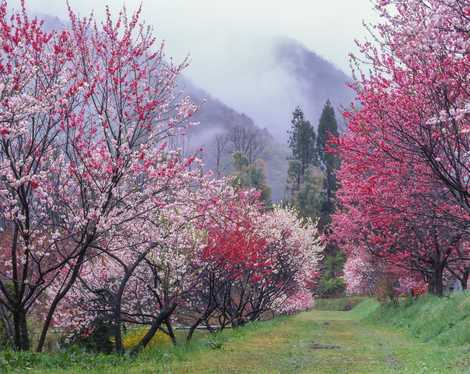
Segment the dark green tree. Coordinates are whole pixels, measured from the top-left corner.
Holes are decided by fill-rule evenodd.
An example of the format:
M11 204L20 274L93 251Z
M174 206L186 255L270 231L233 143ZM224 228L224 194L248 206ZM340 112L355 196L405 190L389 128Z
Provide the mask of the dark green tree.
M289 132L289 146L292 152L293 159L300 161L300 176L303 177L308 167L316 163L317 159L316 144L316 136L314 128L309 121L305 119L304 114L299 106L297 107L293 113L293 117L291 123L291 128Z
M316 136L314 128L308 120L306 120L303 112L300 107L296 107L292 115L291 126L289 133L289 144L292 154L291 159L289 162L287 186L288 194L291 201L295 200L297 194L301 189L307 169L312 165L316 164L318 160L316 146Z
M303 217L316 218L320 216L323 198L322 197L323 193L322 189L324 182L324 177L321 171L318 167L310 167L305 174L304 181L302 184L296 197L295 204Z
M320 228L323 228L329 224L331 220L330 218L335 209L335 196L337 189L337 182L336 173L340 166L340 159L333 151L339 135L337 122L334 109L328 99L323 109L318 126L317 149L320 166L325 175L324 182L324 197L321 210L320 221Z
M318 153L321 161L322 167L327 168L327 167L335 169L339 168L339 158L335 155L331 153L326 152L327 148L327 144L332 140L337 139L339 135L337 122L334 109L329 100L325 104L319 121L318 130L317 143Z
M337 183L336 173L340 166L340 158L335 154L334 149L339 135L337 122L334 109L328 99L323 109L320 119L318 128L317 147L320 166L324 173L323 194L319 218L319 229L328 235L328 233L331 217L335 210ZM325 249L325 254L323 264L323 272L319 282L320 286L319 293L323 296L336 296L340 294L344 291L344 282L341 277L345 261L345 257L338 247L333 242L328 242Z
M322 274L319 281L318 294L323 297L339 296L343 294L345 289L345 283L342 277L344 264L346 259L344 254L341 251L337 250L331 253L327 253L323 261L323 269Z
M245 170L249 165L248 157L243 153L237 151L232 154L233 164L236 174L241 174L243 170Z
M295 201L296 195L300 189L302 177L301 172L301 164L299 160L289 160L288 164L286 192L286 197L292 201Z
M322 111L318 126L318 136L309 121L305 119L302 111L298 106L293 113L292 125L289 134L289 143L292 153L292 158L289 163L287 188L290 192L290 204L296 206L303 217L317 219L319 223L319 228L324 234L328 234L331 217L335 210L335 203L337 187L336 173L340 165L340 160L334 152L335 145L339 135L337 122L334 109L328 99ZM339 248L332 243L328 243L325 249L322 274L319 284L319 294L325 297L338 295L344 292L344 282L341 277L345 259Z
M261 160L257 160L253 163L250 164L247 156L240 152L236 152L232 155L235 172L234 173L235 178L234 182L237 187L246 188L254 188L261 193L261 198L267 206L271 205L271 190L267 184L264 170L265 168Z

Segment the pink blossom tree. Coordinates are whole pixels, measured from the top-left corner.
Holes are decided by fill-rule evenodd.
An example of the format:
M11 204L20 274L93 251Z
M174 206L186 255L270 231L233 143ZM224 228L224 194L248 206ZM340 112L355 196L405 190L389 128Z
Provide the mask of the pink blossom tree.
M222 328L227 324L238 326L250 321L258 319L266 312L282 312L291 301L298 305L294 294L311 292L318 273L318 262L321 257L321 248L316 227L312 222L303 223L294 211L276 207L273 211L263 212L255 212L251 215L237 216L227 221L217 220L215 228L209 230L209 243L203 254L211 269L211 282L219 285L209 288L217 291L212 295L214 308ZM230 212L236 211L236 207L231 206Z
M186 180L179 179L180 184L175 184L166 196L168 200L165 207L159 208L140 218L130 226L113 233L99 249L95 256L85 263L81 270L79 278L66 297L66 300L56 317L58 326L72 333L91 331L96 320L104 322L112 327L114 340L115 351L120 354L124 353L122 334L124 324L148 326L148 331L133 349L133 355L146 346L163 324L167 325L168 331L172 336L171 317L185 295L198 284L202 268L194 262L205 241L205 235L197 226L197 222L200 218L197 202L201 200L202 189L195 190L201 177L200 171L196 170L185 175Z
M99 24L91 17L80 20L70 8L70 29L60 32L44 32L41 21L29 19L25 8L11 17L7 16L7 4L4 0L0 8L2 43L0 70L2 77L1 115L0 184L2 230L12 234L8 252L2 252L0 287L1 303L12 313L15 328L14 341L16 349L30 349L26 317L36 306L44 315L44 324L37 349L41 350L57 307L78 278L82 266L101 244L107 242L111 233L135 223L151 209L158 208L163 202L159 197L172 186L171 182L190 166L191 160L179 162L165 149L166 140L184 127L195 108L187 98L178 98L175 93L176 77L187 64L174 65L166 61L162 47L154 48L155 40L150 29L139 23L139 11L130 17L122 11L114 22L108 10L104 23ZM47 292L53 283L56 293Z
M351 256L367 253L377 256L396 266L419 273L428 283L430 293L443 294L443 274L456 264L463 281L467 273L469 257L467 250L469 213L468 204L468 140L469 99L466 81L469 69L468 46L468 24L469 8L465 1L432 0L428 1L377 1L377 9L383 20L374 28L374 43L359 43L363 63L370 64L371 74L356 73L357 80L356 89L359 105L345 115L349 123L349 132L341 141L339 151L344 160L340 176L342 186L339 193L342 210L335 218L336 238L341 241Z

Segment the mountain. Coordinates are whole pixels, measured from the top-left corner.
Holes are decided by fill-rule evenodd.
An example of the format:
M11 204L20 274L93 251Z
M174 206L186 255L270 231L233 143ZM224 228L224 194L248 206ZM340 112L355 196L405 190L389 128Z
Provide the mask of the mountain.
M193 129L191 136L191 141L197 143L205 140L236 126L239 126L252 128L256 127L254 121L249 117L243 113L239 113L203 89L193 84L191 80L186 77L181 77L178 83L179 89L186 95L190 96L193 102L198 105L199 110L193 118L201 124Z
M288 159L290 152L287 146L288 132L293 109L299 104L308 118L316 128L324 103L329 99L336 110L340 130L345 128L341 114L344 108L348 107L354 98L353 92L347 85L352 79L333 64L294 40L285 37L266 44L258 53L261 57L254 57L251 70L245 71L238 85L233 81L238 77L227 77L226 87L232 88L233 95L227 95L227 99L223 101L212 96L186 79L182 81L182 87L200 106L200 110L196 117L200 124L191 134L191 145L205 147L205 161L209 169L215 169L214 139L219 135L225 134L237 126L248 128L262 128L267 145L260 157L265 161L267 179L272 189L273 200L278 201L284 197L285 186L287 175ZM231 157L225 157L224 162L224 172L230 172Z
M50 15L48 14L38 13L33 15L44 22L44 27L48 30L62 30L66 28L67 24L60 18L56 16Z
M308 119L316 126L318 123L321 111L326 101L330 99L339 115L343 107L348 107L355 95L347 85L352 79L333 64L297 41L287 38L269 38L257 39L253 41L248 40L244 42L244 48L237 44L231 52L220 51L221 54L227 54L231 57L223 58L224 65L198 70L190 78L216 96L223 102L238 112L247 114L258 126L267 129L279 143L287 144L288 131L295 106L301 106ZM342 117L338 115L340 122Z
M291 77L292 83L297 91L297 95L302 98L299 104L308 118L316 125L325 102L329 99L336 110L338 119L341 119L342 109L348 107L354 98L354 93L347 85L352 79L333 64L315 53L309 50L296 41L287 38L278 40L274 47L273 51L275 59L285 72Z
M256 125L252 118L243 113L238 112L204 90L196 86L188 78L182 77L179 83L179 88L199 106L198 112L192 118L200 124L192 128L188 135L189 141L188 147L190 151L201 147L204 149L203 156L207 169L217 170L217 138L229 136L234 129L246 129L248 134L256 134L262 144L262 148L257 157L264 161L267 181L271 188L273 201L280 201L283 197L287 172L287 160L289 153L288 146L279 143L266 128L262 129ZM232 170L232 162L230 145L225 145L221 163L222 174L229 174Z

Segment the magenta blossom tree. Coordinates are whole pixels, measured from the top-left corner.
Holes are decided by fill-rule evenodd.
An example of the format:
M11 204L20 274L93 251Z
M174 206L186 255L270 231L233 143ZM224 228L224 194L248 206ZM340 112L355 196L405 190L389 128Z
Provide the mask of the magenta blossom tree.
M334 219L335 237L352 257L360 258L365 254L376 256L396 267L419 274L427 283L430 293L443 295L443 278L446 272L452 272L466 285L469 264L468 241L469 207L468 203L469 109L468 73L470 69L468 24L470 9L466 1L429 0L397 1L392 0L375 2L382 21L374 27L374 42L358 43L361 49L361 62L370 66L370 74L356 73L356 90L359 104L346 114L349 130L339 143L339 151L344 161L340 173L341 188L338 193L341 209Z

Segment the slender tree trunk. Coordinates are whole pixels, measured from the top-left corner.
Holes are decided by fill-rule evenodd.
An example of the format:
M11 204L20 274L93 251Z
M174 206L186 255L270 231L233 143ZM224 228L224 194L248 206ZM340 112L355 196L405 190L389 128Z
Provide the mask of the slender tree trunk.
M15 224L11 250L11 257L14 293L15 304L12 311L14 335L13 337L14 349L20 351L25 351L30 349L26 318L26 312L21 304L22 295L22 291L21 289L23 285L20 279L21 277L18 270L17 245L18 241L18 226Z
M167 326L168 334L172 341L173 345L176 345L177 343L173 328L172 327L171 322L167 319L165 322L166 328Z
M149 249L140 254L136 261L129 268L125 268L125 276L121 281L120 286L117 293L114 297L114 311L113 315L114 323L115 349L116 353L120 354L124 354L125 352L122 341L122 324L121 315L122 299L126 285L137 267L145 257Z
M14 346L16 350L21 351L26 351L30 349L30 343L27 324L26 313L24 308L20 307L13 313L14 331Z
M115 308L117 309L114 314L114 320L113 333L115 340L115 350L117 354L121 355L125 353L124 350L122 339L121 319L120 316L120 309L119 307Z
M150 341L154 336L159 328L165 320L171 316L176 307L176 303L174 303L167 308L164 308L157 317L152 324L150 328L145 335L137 345L131 350L130 355L135 357L141 350L145 348Z
M89 236L85 243L86 243L82 249L82 251L78 257L77 262L74 267L72 274L67 284L62 291L59 292L54 298L50 306L44 323L36 350L37 352L41 352L43 349L45 341L52 319L57 307L62 300L75 282L78 277L82 263L85 257L89 243L92 241L92 236Z
M194 333L198 326L202 323L203 319L201 318L200 318L192 325L191 326L186 337L186 343L189 343L191 340Z
M468 286L468 279L470 275L470 269L468 268L466 268L463 275L461 281L460 279L461 285L463 290L467 290Z
M428 292L431 294L438 296L443 296L443 267L439 265L439 266L435 267L428 285Z

